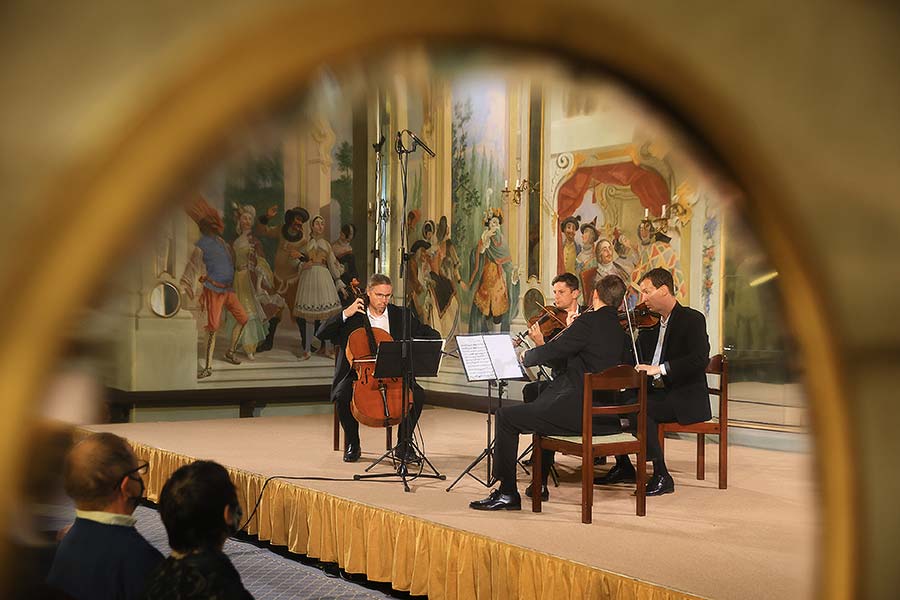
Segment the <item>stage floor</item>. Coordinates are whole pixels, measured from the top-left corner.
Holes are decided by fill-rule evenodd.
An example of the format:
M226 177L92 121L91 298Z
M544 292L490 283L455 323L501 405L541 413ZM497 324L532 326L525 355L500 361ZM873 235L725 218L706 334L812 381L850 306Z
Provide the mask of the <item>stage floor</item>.
M411 482L412 493L403 493L400 481L312 481L286 482L372 507L406 515L673 590L708 598L811 598L819 523L810 455L737 447L730 448L729 489L718 490L716 446L707 447L707 480L694 479L694 441L667 439L667 461L676 483L676 494L647 499L647 517L637 517L631 488L595 489L592 525L580 523L580 492L577 459L562 456L558 462L561 481L539 515L530 512L530 503L520 512L485 513L470 510L467 503L486 495L487 489L470 477L464 477L450 493L444 490L484 447L487 415L450 409L427 407L420 420L427 456L448 480L421 479ZM231 468L260 475L353 477L384 450L384 430L362 428L363 459L357 464L342 463L342 454L332 450L332 416L328 414L310 416L104 425L90 426L91 431L112 431L136 443L187 457L213 459ZM520 488L527 486L527 476L520 470ZM484 462L475 472L484 478ZM523 435L522 448L530 442Z

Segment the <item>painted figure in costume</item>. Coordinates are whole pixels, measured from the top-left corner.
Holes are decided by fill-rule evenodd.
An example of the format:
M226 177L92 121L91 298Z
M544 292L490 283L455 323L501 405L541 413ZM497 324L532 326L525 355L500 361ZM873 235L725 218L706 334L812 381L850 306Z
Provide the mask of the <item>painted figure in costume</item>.
M563 235L562 243L564 271L574 273L576 272L576 257L581 253L581 246L575 240L575 236L579 229L580 216L569 216L560 223L560 229Z
M182 276L181 283L184 293L190 298L194 298L194 282L199 279L203 288L200 303L207 313L205 360L205 366L198 372L198 378L205 378L212 374L211 364L216 340L216 334L220 327L223 308L228 310L239 325L232 330L230 345L224 356L225 360L233 364L240 364L235 352L244 327L248 321L248 317L233 288L235 274L234 259L231 248L221 236L225 226L218 212L199 195L187 210L189 215L199 225L201 236Z
M353 248L351 242L355 238L356 228L354 224L350 223L342 225L338 239L333 242L332 247L334 254L338 261L343 267L342 280L348 287L353 278L359 279Z
M424 324L428 324L431 312L430 298L428 286L430 279L430 266L427 254L431 247L430 243L424 240L416 240L410 249L408 288L409 305L413 308L415 316Z
M260 244L252 232L256 218L256 210L252 205L235 206L235 219L238 235L232 244L235 261L235 271L234 288L239 301L246 311L248 318L241 340L241 347L248 358L252 360L257 349L264 347L271 348L278 316L286 304L282 297L274 293L273 273L266 260ZM232 318L227 318L229 330L237 325Z
M429 258L434 250L433 242L435 225L433 221L427 220L423 223L421 231L422 238L411 243L410 252L408 287L408 294L410 302L414 307L416 315L423 323L430 325L431 300L428 288L430 277L431 263Z
M592 270L591 277L596 273L597 260L595 254L595 243L599 236L597 231L593 222L583 224L580 229L582 236L581 252L577 255L575 264L576 270L571 272L576 275L581 275ZM589 287L581 286L585 289L590 289Z
M463 285L459 272L460 261L455 246L449 238L449 229L447 217L442 215L437 226L436 241L428 255L428 259L430 263L430 280L428 284L432 310L430 322L432 326L439 331L444 339L451 339L456 332L459 314L459 286Z
M493 325L500 325L500 331L508 330L515 308L512 298L518 298L519 284L516 271L513 267L509 250L505 243L501 229L503 219L501 210L494 208L485 216L483 233L470 258L470 278L467 284L473 291L473 305L470 312L469 325L469 332L480 332L489 331Z
M338 292L346 296L346 286L340 278L342 269L333 252L331 244L324 238L325 222L321 216L317 216L312 219L310 238L304 248L308 260L299 264L299 277L293 311L302 332L305 332L307 321L314 321L316 330L321 322L342 311L342 307ZM303 349L307 357L310 349L308 344ZM320 350L325 355L324 343Z
M673 284L676 290L674 294L677 300L682 302L686 300L686 289L683 272L680 268L678 252L671 236L653 229L649 223L642 221L638 226L637 232L639 244L633 251L635 256L635 265L631 272L631 281L634 287L638 287L641 279L645 273L655 268L663 268L670 272L673 278ZM670 233L674 235L678 234L670 229Z
M309 219L309 212L303 208L293 208L286 211L282 227L268 224L278 213L277 206L271 206L265 214L259 217L255 227L256 235L279 240L274 260L274 281L276 293L284 300L286 306L292 307L296 297L297 285L299 278L297 265L307 258L303 250L305 244L302 227ZM265 341L258 348L259 352L271 349L270 339L274 341L275 331L279 321L277 316L269 323L269 332ZM300 359L309 358L305 353L305 323L302 327L297 319L297 324L300 330Z
M629 270L615 260L615 256L612 242L604 238L597 241L595 247L595 252L597 263L597 267L596 278L599 279L608 275L614 274L621 278L628 284L630 277Z

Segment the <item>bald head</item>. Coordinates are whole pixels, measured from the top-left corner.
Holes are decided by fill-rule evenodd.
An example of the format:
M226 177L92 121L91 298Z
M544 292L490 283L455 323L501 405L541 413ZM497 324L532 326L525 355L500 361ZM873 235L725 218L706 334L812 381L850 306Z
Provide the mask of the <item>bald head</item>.
M117 498L119 485L126 473L137 466L137 461L128 443L122 438L111 433L96 433L86 438L73 447L66 459L64 474L65 491L75 501L76 507L82 510L103 510Z

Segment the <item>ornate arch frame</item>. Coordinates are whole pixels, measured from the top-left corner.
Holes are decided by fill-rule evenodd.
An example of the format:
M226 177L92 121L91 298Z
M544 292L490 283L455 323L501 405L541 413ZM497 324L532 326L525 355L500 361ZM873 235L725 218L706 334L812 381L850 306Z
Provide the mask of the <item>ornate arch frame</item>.
M49 240L43 234L44 223L32 222L22 232L21 254L39 257L29 265L11 265L0 277L0 289L8 304L2 317L4 335L0 349L0 394L7 410L0 431L0 481L13 482L26 465L21 453L29 428L32 402L62 345L62 332L142 224L162 211L168 200L183 192L215 157L232 127L295 98L321 63L359 57L386 45L417 39L464 44L485 42L547 54L585 69L612 71L628 83L658 99L656 103L706 144L747 193L746 215L785 281L792 282L791 294L783 295L788 321L805 323L796 333L805 363L816 365L816 376L808 381L823 522L821 555L817 571L820 597L849 597L857 586L859 518L855 494L860 474L849 465L853 449L844 384L838 362L838 344L828 328L829 313L816 296L814 256L791 235L796 225L783 207L790 204L787 192L775 182L776 159L754 146L749 124L742 120L739 107L720 93L715 81L705 80L676 49L660 46L647 27L626 13L587 3L522 0L513 8L500 0L447 3L437 0L352 0L332 3L305 3L261 7L250 22L215 41L202 55L191 57L165 76L164 94L148 99L51 185L38 203L48 211L66 206L68 225ZM6 485L0 497L0 514L9 519L14 487ZM42 319L22 319L22 314L42 314ZM347 19L347 11L357 12L358 18Z

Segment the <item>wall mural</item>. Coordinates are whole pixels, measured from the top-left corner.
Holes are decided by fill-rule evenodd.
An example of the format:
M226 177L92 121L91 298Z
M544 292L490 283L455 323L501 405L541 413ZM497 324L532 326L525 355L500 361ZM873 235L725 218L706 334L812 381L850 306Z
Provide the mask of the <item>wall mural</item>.
M672 271L676 287L676 297L682 302L686 302L687 290L682 263L682 231L690 219L689 196L685 193L682 200L675 194L679 208L672 207L669 185L658 171L626 158L623 162L600 164L589 153L576 153L565 158L561 163L577 165L563 180L556 193L559 230L557 249L557 267L559 272L568 271L578 275L584 289L588 289L598 277L616 273L631 285L630 302L637 299L639 278L651 268L664 267ZM663 214L664 206L671 218L665 219Z

